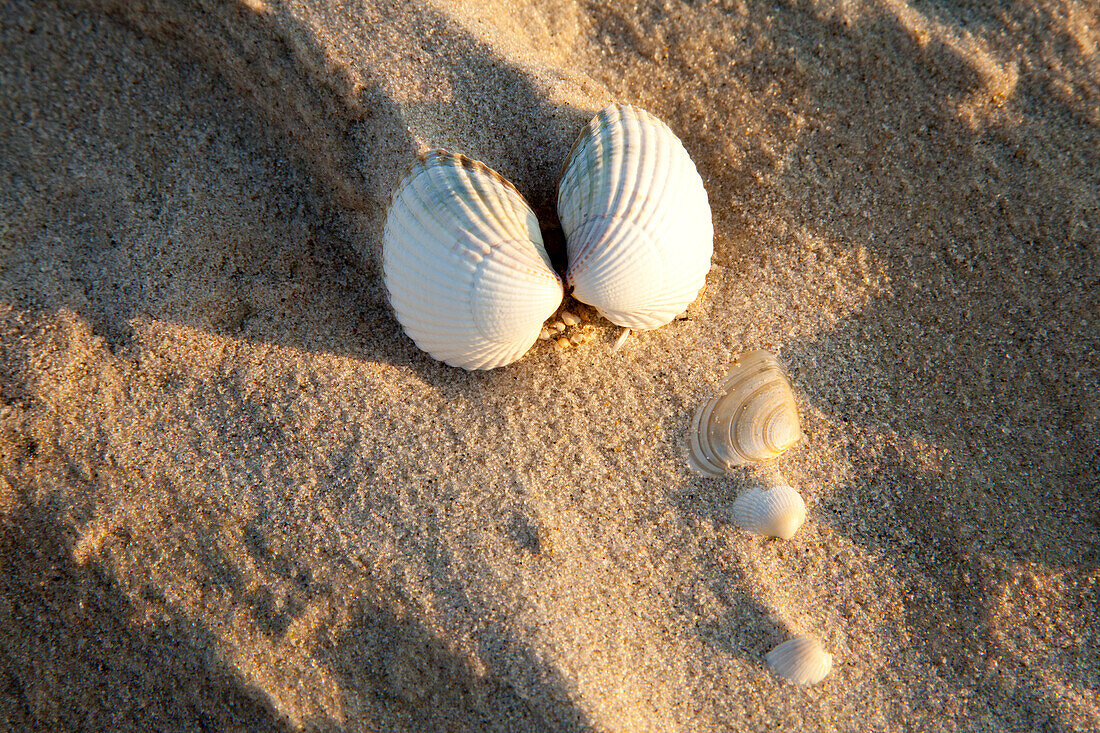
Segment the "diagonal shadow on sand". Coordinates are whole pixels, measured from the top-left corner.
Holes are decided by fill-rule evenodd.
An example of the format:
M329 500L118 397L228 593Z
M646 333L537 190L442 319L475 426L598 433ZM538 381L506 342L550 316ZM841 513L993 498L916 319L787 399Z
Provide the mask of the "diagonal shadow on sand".
M155 624L143 625L134 621L135 607L107 570L96 563L76 564L60 521L46 510L26 505L0 521L0 720L18 730L154 730L290 731L296 729L270 705L264 693L241 679L236 671L219 661L211 634L158 603L156 587L147 587L145 601L164 610Z
M371 257L359 259L355 251L378 244L388 192L418 148L398 107L378 84L359 88L350 107L340 95L352 84L335 68L322 73L301 64L300 54L322 56L318 49L289 49L284 33L307 45L310 34L284 17L273 18L232 4L94 4L153 37L127 41L114 58L93 58L92 48L113 48L120 30L104 17L43 6L28 11L9 27L9 35L23 34L41 63L13 75L19 89L0 143L11 156L9 207L24 206L18 248L5 249L6 304L46 315L65 310L84 320L124 359L142 337L131 324L163 319L199 330L300 349L400 364L460 390L514 377L472 375L467 385L454 386L453 371L434 363L397 337ZM389 701L361 712L386 730L420 730L446 721L451 729L586 729L592 726L571 704L568 684L503 632L485 639L497 649L484 657L518 660L519 670L478 672L400 610L368 604L329 650L328 662L351 698L363 695ZM247 588L239 555L226 553L217 522L208 527L185 510L208 500L184 487L145 487L154 495L182 492L176 516L197 564L200 585L250 611L256 628L273 639L284 635L325 581L312 581L286 554L267 559L261 539L278 533L260 516L242 541L259 570L259 587ZM111 629L102 643L117 641L131 651L104 654L107 665L141 668L146 652L157 655L161 631L141 632L126 621L132 611L106 571L63 566L73 586L103 586L101 608L90 621ZM251 702L251 687L218 661L213 635L199 625L185 653L206 660L219 684L195 692L198 707L228 698L256 727L285 725L266 702ZM39 676L21 673L9 680L29 702L21 710L33 722L65 722L69 705L83 706ZM484 47L453 27L475 67L465 84L485 75L507 78L528 104L548 105L541 92ZM89 91L71 95L66 109L35 110L37 85L66 84ZM61 564L73 551L61 540L66 522L46 512L38 522ZM4 401L22 405L18 365L5 361ZM71 172L44 185L36 177L41 153ZM27 579L10 593L32 605L47 603L43 591ZM540 169L526 175L543 183L533 194L544 217L553 183ZM35 631L42 644L81 642L62 627ZM544 686L533 704L511 687L517 673L527 685ZM205 44L210 69L187 60L188 44ZM357 658L393 669L377 674L348 662ZM529 160L489 161L503 170L522 170ZM210 234L211 223L236 218L240 226ZM470 147L498 133L480 128L471 133ZM261 422L265 439L282 435L278 424ZM308 721L322 730L342 727L335 719ZM458 599L465 591L452 580L439 579ZM23 653L15 641L5 651L15 664ZM64 42L50 32L56 26L72 31ZM267 487L276 499L290 490L288 485ZM120 700L118 716L140 715ZM110 495L106 480L88 496ZM588 114L565 109L564 118L582 120ZM22 277L33 269L51 274L46 279ZM25 542L12 557L25 558L31 551ZM572 139L562 136L553 143L566 150ZM109 100L95 95L102 88L115 90ZM284 439L271 449L291 450ZM177 618L168 631L190 622ZM561 109L546 116L561 121Z

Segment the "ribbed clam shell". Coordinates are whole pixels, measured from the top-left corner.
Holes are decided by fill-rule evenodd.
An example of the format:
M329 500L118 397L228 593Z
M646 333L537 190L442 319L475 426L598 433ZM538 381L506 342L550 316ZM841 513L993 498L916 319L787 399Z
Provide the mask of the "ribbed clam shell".
M721 476L730 468L773 459L799 441L802 435L792 387L776 357L765 350L747 352L737 360L721 386L719 395L703 404L696 413L691 433L690 462L698 472L711 476Z
M804 500L797 491L787 485L778 485L766 488L754 487L740 494L733 503L732 510L733 519L742 529L753 534L768 537L777 537L787 540L791 539L805 520L807 512Z
M559 183L558 212L566 239L569 262L566 278L575 298L597 308L609 321L633 329L648 329L663 326L685 310L704 285L713 249L713 226L706 190L695 166L679 139L665 124L644 110L625 105L610 105L599 112L575 142Z
M489 369L509 364L522 356L538 338L544 320L554 313L563 299L563 287L547 256L536 216L516 189L500 175L476 160L442 151L432 151L415 164L396 190L386 220L383 242L383 276L397 320L416 345L434 358L464 369Z
M801 685L813 685L824 679L832 669L833 663L832 655L826 652L817 638L810 635L802 635L778 645L766 655L767 664L775 674Z

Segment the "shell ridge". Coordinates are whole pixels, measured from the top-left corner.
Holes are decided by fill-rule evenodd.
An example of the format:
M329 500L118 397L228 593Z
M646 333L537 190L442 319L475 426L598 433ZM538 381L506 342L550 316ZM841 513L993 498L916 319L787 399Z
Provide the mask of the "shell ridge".
M498 215L498 211L503 208L511 209L524 203L510 200L505 204L474 206L471 201L483 202L487 194L491 194L497 199L509 189L487 185L489 181L496 182L496 178L478 180L471 176L471 170L481 170L461 165L456 158L445 159L446 165L440 164L431 167L413 180L411 190L416 196L422 210L431 214L431 223L441 237L456 228L479 241L493 238L497 231L504 230L516 234ZM486 221L485 214L492 218Z
M416 265L412 264L404 258L394 257L395 267L388 268L391 278L402 279L405 274L416 273L417 285L394 284L390 289L394 293L408 293L413 300L419 302L424 300L426 294L454 303L459 304L463 303L462 297L456 294L461 290L455 287L457 280L447 281L435 274L429 274L416 269Z
M495 177L472 176L467 169L465 174L469 185L481 198L487 204L482 208L493 219L487 220L483 224L492 231L494 225L502 231L506 231L516 235L522 232L529 237L530 233L525 226L526 217L520 218L520 208L512 197L516 195L511 188L500 185ZM523 204L524 209L530 208Z
M391 253L393 262L407 271L415 271L422 284L426 283L436 286L441 294L445 292L454 292L458 283L468 284L472 283L476 265L465 258L457 257L446 257L444 262L427 260L417 255L413 248L397 248ZM450 266L452 277L448 278L443 273L441 265ZM417 292L424 293L423 288L417 286Z
M709 252L713 252L713 229L710 219L709 205L696 206L685 196L675 198L675 204L660 208L648 217L647 223L653 231L661 232L672 244L666 253L666 267L681 277L698 283L697 289L701 288L709 271L710 255L704 260L696 261L680 256L682 249L691 249L693 242L706 242ZM687 166L670 166L666 190L681 191L687 188L703 187L695 169L687 170ZM701 226L692 226L691 222L702 222ZM687 227L681 222L688 222Z
M674 241L679 243L694 240L696 227L679 225L679 221L693 221L693 215L702 218L690 201L690 197L676 194L671 205L652 211L649 217L650 226L658 231L664 232ZM665 190L679 192L690 186L695 186L695 181L690 179L691 175L698 176L693 172L689 174L684 165L671 165L667 167L668 175L665 185ZM679 259L677 266L687 266L688 262Z
M556 274L549 270L542 279L528 278L524 281L516 277L521 270L517 270L515 261L512 257L488 258L480 264L474 278L471 300L471 312L477 328L486 340L503 340L526 339L530 334L532 343L536 340L545 318L557 308L564 295L562 285ZM510 254L521 254L521 249L513 247ZM535 261L542 262L537 258L530 258L528 265Z
M733 448L745 461L763 460L767 457L761 457L760 446L755 441L760 423L759 407L760 403L768 404L764 398L773 394L772 383L764 382L754 386L752 391L737 405L735 417L728 423L733 426L740 426L744 428L738 431L738 443L749 450L743 450L737 447ZM746 440L739 440L744 435Z
M588 154L586 149L589 138L582 137L573 144L568 161L559 180L558 195L558 207L559 217L563 230L567 233L572 229L575 215L579 207L577 200L580 195L580 166L574 163L582 155L587 159Z
M739 495L734 502L731 510L735 522L746 531L763 536L778 537L787 540L791 539L805 520L807 512L805 503L800 494L789 486L783 484L768 488L754 487Z
M499 243L499 251L494 252L496 261L506 264L533 280L540 282L545 281L552 281L560 283L561 279L544 256L545 251L544 247L527 247L528 243L520 240ZM518 285L520 280L513 275L509 278Z
M444 250L433 257L431 264L438 267L440 256L445 257L454 267L460 267L470 262L469 254L461 250L462 236L456 236L453 232L449 233L437 226L437 222L429 217L426 221L420 218L408 217L398 217L391 221L391 236L402 243L394 245L394 251L399 251L421 260L416 254L417 246L410 246L411 242L422 246L427 240L433 248Z
M599 249L601 254L605 255L607 262L601 262L599 272L614 271L621 263L622 259L632 254L631 237L633 227L625 219L602 216L589 219L584 226L577 229L578 232L598 234L601 236L581 236L591 243L586 252L579 256L574 269L570 268L570 272L592 273L592 262L594 250ZM604 245L599 248L592 245Z
M663 232L681 242L697 239L709 243L709 250L713 253L713 225L706 188L684 145L663 122L650 116L654 138L661 139L664 144L662 151L666 162L663 179L659 190L677 192L676 205L657 207L647 215L653 229ZM688 268L694 275L698 268L690 268L691 262L684 258L675 257L670 264ZM703 282L709 269L709 254L702 270L698 275ZM698 225L684 228L682 220Z
M509 215L515 207L515 202L511 200L506 189L496 184L496 179L488 176L475 176L471 173L477 168L461 167L459 171L464 187L471 192L480 205L477 209L478 216L474 216L474 207L462 201L478 237L484 241L492 241L496 233L505 232L509 235L508 239L515 239L523 230Z
M583 222L583 210L591 207L600 185L605 179L608 187L613 179L613 174L603 162L602 155L604 142L597 133L599 128L598 121L602 119L602 112L590 122L582 136L575 161L582 160L583 164L572 162L567 173L571 184L567 186L559 185L559 197L562 190L566 191L566 206L562 207L562 223L567 242L567 248L571 260L583 255L584 249L589 243L581 242L579 250L574 241L573 233Z
M464 334L468 337L474 330L473 325L457 317L444 321L437 319L437 310L425 309L407 293L401 295L401 302L397 304L398 320L407 331L411 331L423 338L432 338L446 334ZM433 326L423 326L427 322L435 323ZM457 312L462 312L455 308L451 308Z
M652 231L627 218L593 217L584 222L586 227L594 227L609 221L600 238L579 236L596 244L608 243L604 247L594 246L586 247L585 252L567 269L567 279L584 274L593 277L608 276L622 266L624 260L639 251L630 242L640 238L647 242L648 256L657 259L656 267L665 272L675 271L674 267L667 266L667 260L659 249L652 244L660 239ZM677 315L683 310L680 298L666 287L657 286L648 298L653 311L662 311L671 308L680 308L672 315ZM592 260L596 253L602 255L599 269L592 269ZM705 272L697 285L700 289L705 281ZM582 231L584 226L576 230Z
M648 152L645 148L645 138L638 135L637 120L624 119L609 140L611 151L610 159L615 162L610 197L606 200L604 213L608 216L619 215L623 210L625 203L632 201L634 196L642 182L640 175L640 162Z
M469 209L460 205L454 207L450 204L461 204L461 198L447 179L442 166L434 166L426 170L419 171L411 177L401 196L410 198L408 209L417 224L426 228L428 234L437 239L452 239L455 231L470 234Z
M651 189L663 192L679 192L675 184L679 184L679 170L685 167L685 162L676 157L675 145L661 131L650 126L648 137L652 145L660 147L649 152L661 163L658 175L655 162L655 176L660 175L660 180L651 179ZM671 206L644 208L640 214L640 220L657 231L665 231L665 223L669 217L684 210L680 206ZM690 159L686 164L691 165Z
M791 439L790 431L781 435L776 432L777 427L782 424L781 418L787 417L791 409L786 400L777 406L768 415L764 422L764 442L769 451L778 456L790 447L781 443ZM794 437L793 444L801 434L800 426L796 426L797 437Z

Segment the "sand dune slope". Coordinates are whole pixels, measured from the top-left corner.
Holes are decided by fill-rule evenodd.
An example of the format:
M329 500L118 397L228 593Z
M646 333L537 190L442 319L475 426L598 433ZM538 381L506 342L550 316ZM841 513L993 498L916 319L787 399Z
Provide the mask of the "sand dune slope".
M879 0L848 2L307 2L303 0L88 0L73 4L3 2L0 38L0 720L14 730L943 730L1100 730L1100 361L1100 12L1089 2L1029 0L1003 8ZM520 363L488 373L457 372L416 351L388 310L378 260L388 196L417 153L439 145L482 160L511 179L532 203L553 246L560 247L554 205L558 169L590 114L612 100L640 104L670 123L698 164L715 214L715 265L688 316L609 351L618 330L589 311L591 342L565 351L541 341ZM759 476L695 477L683 458L691 416L742 350L771 348L790 369L807 439L772 466L806 498L810 518L791 542L749 537L730 521L731 502ZM796 689L763 666L768 649L798 633L818 634L836 661L822 685Z

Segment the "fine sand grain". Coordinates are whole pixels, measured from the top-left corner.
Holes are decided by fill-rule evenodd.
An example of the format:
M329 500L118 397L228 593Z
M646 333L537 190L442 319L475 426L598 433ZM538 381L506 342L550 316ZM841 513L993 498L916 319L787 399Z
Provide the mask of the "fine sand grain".
M1100 9L1085 0L1028 0L1007 4L886 0L739 2L128 0L5 2L0 13L0 729L60 730L1098 731L1100 723ZM608 101L637 103L667 121L699 164L717 228L713 270L689 316L610 351L618 330L592 313L591 342L565 351L542 341L517 365L472 375L432 361L399 332L379 277L380 236L391 191L418 152L440 145L484 161L518 185L559 247L553 203L558 170L582 124ZM706 480L690 473L683 455L690 418L741 351L770 348L791 371L807 438L774 466L806 498L810 518L791 542L749 537L730 523L729 506L753 474ZM833 673L817 687L795 688L767 671L764 654L796 633L816 633L836 658Z

